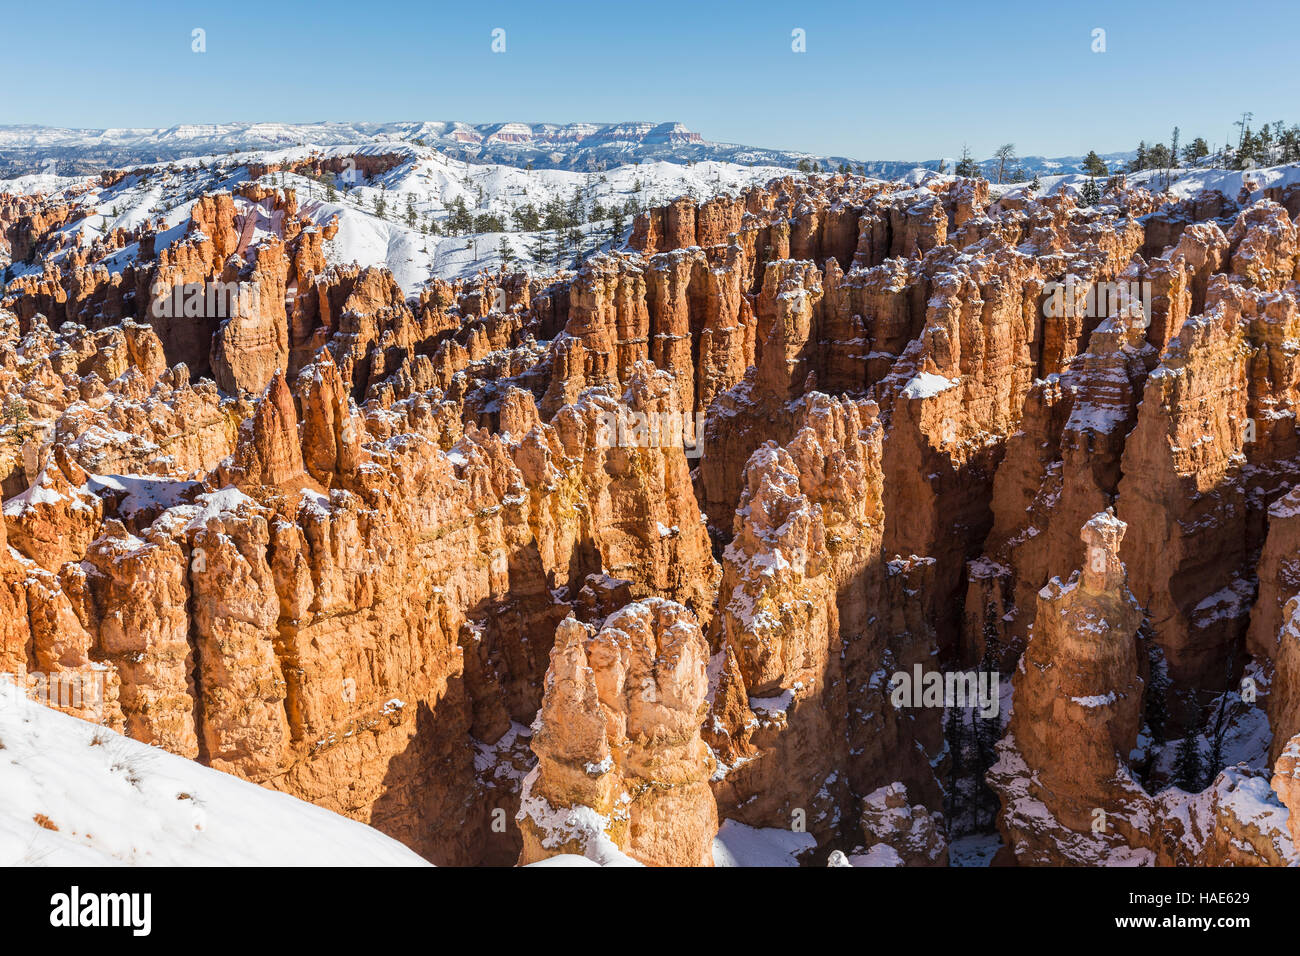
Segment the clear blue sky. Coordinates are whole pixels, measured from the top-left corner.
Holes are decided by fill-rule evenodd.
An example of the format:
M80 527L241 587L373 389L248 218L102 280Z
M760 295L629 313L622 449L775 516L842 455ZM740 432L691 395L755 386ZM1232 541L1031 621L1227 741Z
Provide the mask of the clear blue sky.
M8 83L0 99L0 122L74 126L165 126L183 122L453 119L470 122L681 121L710 139L873 159L919 159L956 154L964 141L981 157L1003 141L1014 141L1022 154L1059 155L1129 149L1140 139L1165 140L1171 127L1221 143L1241 110L1253 110L1256 121L1300 122L1300 71L1295 58L1295 1L1259 0L1241 8L1203 0L1069 3L978 2L877 3L673 0L584 2L285 2L164 3L10 0L0 21L0 58ZM191 29L206 29L207 53L191 52ZM490 32L506 29L506 53L492 54ZM791 52L791 30L805 29L807 53ZM1106 29L1106 53L1091 52L1093 28Z

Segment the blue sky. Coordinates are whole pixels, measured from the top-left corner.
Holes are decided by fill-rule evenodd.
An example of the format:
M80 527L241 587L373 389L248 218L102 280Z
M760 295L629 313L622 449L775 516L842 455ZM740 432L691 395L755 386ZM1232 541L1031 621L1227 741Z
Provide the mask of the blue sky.
M979 157L1012 140L1023 154L1059 155L1132 148L1139 139L1166 140L1171 127L1221 143L1243 109L1263 121L1300 122L1300 71L1293 56L1295 4L1260 0L1240 9L1202 1L949 3L745 2L544 2L250 2L14 2L6 4L0 50L9 88L0 100L0 122L76 126L165 126L183 122L454 119L470 122L681 121L710 139L873 159L921 159L957 153L965 141ZM506 30L506 53L491 52L491 30ZM206 30L206 53L191 52L192 29ZM791 52L791 30L805 30L806 53ZM1091 52L1093 29L1105 29L1106 53Z

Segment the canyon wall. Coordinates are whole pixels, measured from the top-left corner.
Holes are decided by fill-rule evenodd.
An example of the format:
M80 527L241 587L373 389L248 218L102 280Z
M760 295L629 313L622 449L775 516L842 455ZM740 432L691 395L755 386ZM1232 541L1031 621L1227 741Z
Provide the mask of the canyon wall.
M405 296L387 271L327 263L338 223L314 223L291 192L248 183L196 200L187 226L162 246L159 224L69 245L57 227L80 213L67 199L0 198L11 258L31 262L0 298L0 376L6 398L0 457L5 502L0 561L0 671L75 679L96 692L71 710L168 750L375 825L439 864L533 862L564 853L658 865L710 865L719 821L811 834L813 863L840 849L852 860L942 866L963 834L951 808L970 759L954 735L954 705L897 705L894 677L915 671L1014 674L1014 706L988 770L1006 863L1285 863L1295 858L1285 816L1294 802L1299 671L1295 643L1296 334L1300 247L1292 212L1273 199L1182 202L1119 186L1094 207L941 175L911 187L843 175L790 178L700 203L684 198L637 217L629 249L595 256L557 277L488 272ZM1163 745L1198 736L1210 720L1222 763L1188 791L1174 785Z

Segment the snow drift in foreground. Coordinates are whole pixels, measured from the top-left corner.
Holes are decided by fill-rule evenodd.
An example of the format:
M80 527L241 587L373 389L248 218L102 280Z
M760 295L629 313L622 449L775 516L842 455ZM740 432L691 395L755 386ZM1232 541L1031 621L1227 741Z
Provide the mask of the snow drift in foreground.
M400 843L371 828L292 797L271 791L29 701L7 676L0 676L0 865L166 865L335 865L420 866L428 863Z

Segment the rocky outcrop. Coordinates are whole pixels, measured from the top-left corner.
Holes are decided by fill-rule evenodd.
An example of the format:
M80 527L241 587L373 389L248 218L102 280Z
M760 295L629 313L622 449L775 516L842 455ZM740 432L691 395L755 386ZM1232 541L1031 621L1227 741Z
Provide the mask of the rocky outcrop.
M1126 583L1126 572L1118 554L1127 526L1108 511L1090 518L1081 535L1087 557L1082 570L1067 581L1055 578L1043 589L1031 639L1015 675L1012 718L988 779L1003 801L999 827L1021 863L1098 862L1130 852L1151 800L1129 773L1126 760L1136 744L1141 722L1143 685L1139 673L1137 632L1142 614Z
M9 544L49 571L57 571L64 563L80 561L93 539L97 536L103 516L103 507L99 497L85 487L90 477L71 458L63 445L55 445L48 462L28 489L5 503L3 514Z
M711 636L717 673L712 716L706 735L721 763L714 784L722 814L753 826L788 827L796 824L825 840L842 834L853 809L852 792L865 793L900 777L934 801L938 791L925 748L938 746L937 713L933 723L892 712L886 702L887 686L870 677L891 660L911 662L933 651L933 632L917 622L882 615L888 593L909 571L884 565L880 556L881 514L880 428L873 403L840 402L815 393L795 403L795 438L783 448L769 442L750 456L736 521L736 534L725 550L718 616Z
M861 864L932 867L948 865L948 855L942 813L930 811L922 804L909 806L907 788L900 782L873 791L864 799L861 822L866 852Z
M624 606L596 631L571 618L560 624L546 677L546 692L534 726L531 746L539 761L524 782L519 818L523 835L522 865L567 851L600 860L621 852L646 865L712 866L712 842L717 830L717 809L708 785L712 761L699 733L706 705L708 648L698 624L686 608L658 598Z
M258 403L245 440L241 440L236 450L233 471L246 486L281 486L293 483L305 475L296 406L283 374L278 369Z
M1180 201L1114 180L1096 205L946 176L892 185L843 174L782 178L734 196L679 200L638 217L631 244L552 277L505 271L431 283L409 298L387 270L333 263L338 222L311 222L292 193L255 180L194 198L189 222L167 234L156 220L78 240L76 194L0 200L0 229L39 264L9 284L0 313L0 473L5 501L0 557L0 667L31 683L58 675L102 688L92 706L59 705L147 742L383 828L438 864L515 863L566 853L660 865L708 864L718 822L805 832L805 861L942 866L950 844L990 818L986 789L974 824L954 808L986 769L991 740L969 747L959 709L896 702L890 687L899 672L1015 672L1015 713L987 778L999 799L1003 862L1287 863L1295 854L1286 819L1300 681L1292 616L1300 596L1291 513L1299 471L1295 196L1276 190L1255 203L1208 194ZM1184 789L1171 785L1177 735L1205 746L1214 764ZM285 168L337 174L343 157L312 155ZM374 155L364 165L375 174L407 160Z
M284 304L286 283L289 269L282 242L267 242L258 247L255 261L248 275L231 276L222 286L228 303L223 310L223 320L213 335L210 359L214 380L223 391L234 394L258 393L267 385L276 370L288 367L290 341Z
M1286 744L1276 762L1271 786L1289 812L1287 822L1290 836L1295 846L1300 846L1300 741L1293 737Z
M1085 566L1065 583L1056 577L1043 589L1031 639L1016 674L1012 719L987 778L1003 802L997 825L1019 863L1034 865L1286 865L1296 857L1284 807L1269 789L1267 778L1242 766L1226 768L1199 794L1172 787L1152 797L1137 778L1129 762L1138 742L1146 680L1141 675L1137 630L1141 616L1119 557L1126 526L1109 511L1095 516L1084 526Z

